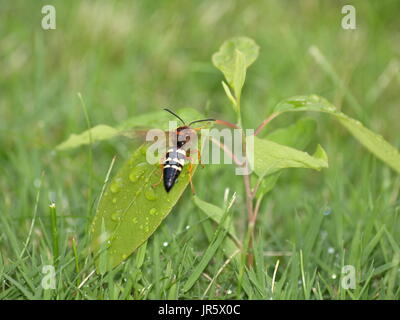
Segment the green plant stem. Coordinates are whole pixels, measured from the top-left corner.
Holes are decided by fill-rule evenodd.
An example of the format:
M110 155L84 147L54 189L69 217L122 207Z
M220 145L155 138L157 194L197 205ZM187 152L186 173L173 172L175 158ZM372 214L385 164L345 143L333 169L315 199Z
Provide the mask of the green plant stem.
M267 124L279 115L281 114L279 113L274 113L272 114L261 123L257 128L254 133L255 136L258 135Z
M77 275L78 275L80 271L79 260L77 249L77 246L76 239L74 236L72 239L72 247L74 256L75 264L75 270ZM79 278L77 278L76 281L77 285L79 285Z
M93 139L92 134L90 130L92 126L91 127L91 122L88 113L86 105L80 92L78 92L78 97L81 103L82 108L84 113L86 124L88 129L89 143L88 153L89 159L89 179L88 194L87 209L87 213L89 214L91 210L92 201L92 197L93 175L93 150L92 152L93 144Z
M242 149L242 153L244 158L244 162L243 166L246 174L243 175L243 179L245 190L246 195L247 221L248 239L246 242L247 245L243 246L244 248L244 253L247 257L247 265L252 267L253 263L253 256L252 251L254 234L255 218L253 206L253 202L254 196L251 189L250 175L248 172L248 164L246 142L246 138L245 134L243 130L242 122L240 100L240 96L237 99L238 124L242 131L242 142L243 140Z
M52 237L53 255L53 264L57 269L59 257L59 239L58 235L57 218L56 207L55 203L51 203L49 206L50 212L51 232Z

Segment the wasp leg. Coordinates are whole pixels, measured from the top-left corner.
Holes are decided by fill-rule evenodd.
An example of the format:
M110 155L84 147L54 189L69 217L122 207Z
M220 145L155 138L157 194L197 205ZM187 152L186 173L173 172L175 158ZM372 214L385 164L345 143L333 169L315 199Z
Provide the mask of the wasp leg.
M193 159L189 156L185 156L187 157L185 158L190 160L188 170L189 177L189 181L191 186L192 194L195 195L195 190L192 179L192 175L193 167L192 161Z
M190 161L188 171L189 175L189 179L191 187L192 193L194 196L195 194L195 190L192 180L192 172L193 166L191 162Z
M205 167L201 160L201 154L199 150L197 149L195 149L190 151L198 153L197 154L199 164L203 167L201 168L205 168Z
M157 183L153 184L152 185L153 188L157 187L162 181L163 177L163 165L161 162L159 165L161 170L161 174L160 179Z

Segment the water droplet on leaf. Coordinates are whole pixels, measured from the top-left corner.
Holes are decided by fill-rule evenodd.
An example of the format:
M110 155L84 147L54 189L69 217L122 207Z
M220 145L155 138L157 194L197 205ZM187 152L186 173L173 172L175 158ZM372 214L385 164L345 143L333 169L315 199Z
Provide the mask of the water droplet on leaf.
M114 221L119 221L120 217L118 213L114 213L113 215L112 213L111 219Z
M119 181L115 181L110 185L110 189L112 193L118 193L120 191L121 187L121 183Z
M145 192L145 196L148 200L152 201L156 200L156 195L153 189L154 188L148 187Z
M129 175L129 180L132 182L136 182L145 172L146 167L146 163L144 162L142 162L135 166L131 171Z

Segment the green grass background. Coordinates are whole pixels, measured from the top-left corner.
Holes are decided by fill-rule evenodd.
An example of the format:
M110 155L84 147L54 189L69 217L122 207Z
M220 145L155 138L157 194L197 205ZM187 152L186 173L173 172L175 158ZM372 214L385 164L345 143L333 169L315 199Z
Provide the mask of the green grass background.
M215 226L193 203L189 189L164 223L149 240L143 260L134 255L118 268L103 276L93 273L94 263L88 251L88 227L93 215L87 204L89 194L98 197L112 157L117 154L116 169L138 144L123 138L95 145L91 164L87 147L58 154L53 148L71 134L83 131L88 127L76 92L81 92L93 125L101 123L115 125L129 117L166 106L173 108L192 107L214 117L234 122L234 115L221 87L222 74L212 66L211 56L225 39L239 34L254 38L261 48L259 59L249 68L242 101L245 128L254 128L266 117L277 102L292 95L315 93L327 98L344 112L358 119L396 146L400 147L399 110L400 3L396 0L370 1L350 1L357 11L357 30L342 30L341 25L343 1L13 1L0 0L0 299L228 299L398 299L400 295L400 225L399 176L367 152L338 124L324 115L312 115L318 122L318 132L311 149L319 142L327 149L330 168L319 173L300 169L287 170L263 203L258 217L255 267L245 272L243 290L237 288L238 269L231 263L218 274L226 259L219 249L191 290L183 292L182 288L209 245ZM243 233L246 220L242 179L234 175L234 167L208 166L197 171L194 181L199 197L221 207L226 187L239 196L233 210L237 229ZM43 266L52 263L53 245L49 203L56 201L60 257L57 270L55 291L41 288ZM317 46L332 65L345 87L340 87L308 53L311 45ZM57 12L57 30L47 31L41 29L41 7L53 3ZM357 283L355 290L344 290L340 285L342 265L355 265ZM294 114L278 118L266 131L288 124L304 115ZM278 259L280 263L273 282L273 272ZM356 103L346 96L346 91L354 96ZM72 238L78 242L75 255ZM209 289L210 280L217 276Z

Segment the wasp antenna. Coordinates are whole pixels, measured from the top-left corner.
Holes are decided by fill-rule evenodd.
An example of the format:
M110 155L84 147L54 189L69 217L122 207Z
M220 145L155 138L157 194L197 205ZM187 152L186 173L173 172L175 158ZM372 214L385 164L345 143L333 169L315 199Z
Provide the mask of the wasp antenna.
M208 119L203 119L194 121L189 124L189 126L195 123L199 122L212 121L216 121L216 119L210 118L206 118Z
M177 115L176 113L171 110L167 108L164 108L162 109L170 113L176 117L185 125L186 125L182 118Z

